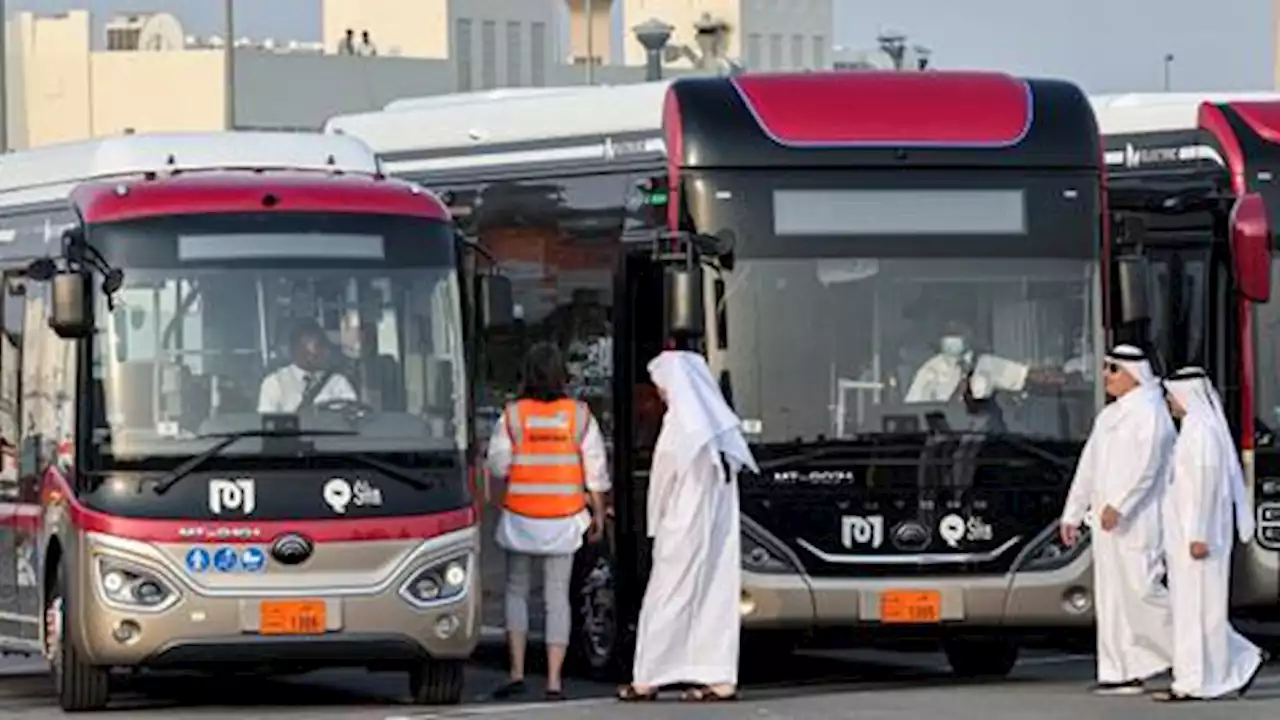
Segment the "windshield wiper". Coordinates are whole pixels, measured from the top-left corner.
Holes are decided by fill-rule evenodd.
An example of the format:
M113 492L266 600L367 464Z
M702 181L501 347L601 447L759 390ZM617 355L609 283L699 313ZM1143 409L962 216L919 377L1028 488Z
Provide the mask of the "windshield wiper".
M221 440L206 450L192 457L173 469L155 483L152 488L156 494L164 494L175 484L189 475L200 466L219 454L239 440L249 438L294 438L308 436L338 436L359 434L353 431L321 430L252 430L224 433L198 434L197 439L221 438Z
M343 456L354 460L380 472L389 477L404 484L419 490L431 490L435 485L430 481L414 475L407 469L391 463L384 461L366 453L350 453Z

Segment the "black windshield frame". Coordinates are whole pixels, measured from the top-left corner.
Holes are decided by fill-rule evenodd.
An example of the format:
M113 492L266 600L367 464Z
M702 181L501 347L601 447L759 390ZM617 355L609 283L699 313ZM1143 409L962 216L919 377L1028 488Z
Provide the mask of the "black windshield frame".
M736 267L717 281L711 302L716 306L715 336L730 324L722 312L733 305L733 279L754 264L836 261L858 258L887 262L936 261L956 267L980 267L982 262L1061 268L1064 276L1078 269L1086 294L1082 359L1091 373L1076 390L1087 394L1087 417L1101 405L1102 396L1097 354L1102 343L1100 278L1102 247L1101 188L1099 173L1077 170L975 169L831 170L799 168L791 171L735 170L694 171L683 174L684 200L681 213L686 227L702 233L732 237ZM775 234L774 193L779 190L1019 190L1024 197L1025 227L1021 234L961 235L924 234L812 236ZM730 339L724 348L709 342L708 353L714 367L727 368L761 362L741 357L740 353L753 352ZM1081 429L1056 438L1081 441L1089 426L1073 419L1070 425ZM735 377L720 376L722 386L732 396Z
M412 216L363 213L263 212L259 213L229 213L151 217L87 226L87 240L111 265L124 271L127 279L130 270L152 272L174 270L209 271L298 271L407 274L418 268L444 273L457 280L456 318L462 343L456 360L465 377L471 372L465 363L465 344L472 341L465 322L469 312L462 255L452 223L443 220ZM377 235L383 237L381 258L338 258L314 257L182 259L179 253L178 238L183 235L230 235L259 233L270 234ZM94 370L98 343L91 338L78 342L77 384L84 399L77 415L79 465L86 470L99 470L117 466L160 468L183 461L181 454L160 458L116 457L96 446L93 437L104 398L95 391ZM464 413L466 440L447 449L426 444L419 448L360 449L367 454L381 454L393 459L416 456L453 460L455 454L468 452L472 431ZM92 303L97 307L102 295L96 287ZM467 405L470 401L470 392L464 392ZM248 447L249 440L236 445ZM319 450L331 456L334 451Z

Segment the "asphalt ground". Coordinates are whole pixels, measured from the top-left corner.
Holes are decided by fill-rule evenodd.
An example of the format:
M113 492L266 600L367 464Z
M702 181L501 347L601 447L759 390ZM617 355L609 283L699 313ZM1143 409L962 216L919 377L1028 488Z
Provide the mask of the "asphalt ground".
M288 678L243 677L216 681L197 676L168 676L139 679L113 699L112 709L102 714L150 720L193 718L279 719L328 718L394 720L427 720L474 717L619 719L708 718L830 719L855 717L860 720L945 718L993 720L1114 718L1123 714L1126 720L1175 717L1242 720L1280 718L1280 666L1269 667L1248 698L1166 706L1144 697L1098 698L1087 693L1093 670L1092 657L1049 653L1027 653L1010 677L1001 681L963 682L951 677L941 655L868 652L804 654L744 672L741 700L731 704L692 706L673 700L624 706L613 699L614 686L578 680L567 681L568 701L554 704L540 703L541 684L531 677L531 697L498 703L487 695L504 680L501 645L486 643L469 667L463 704L445 709L408 705L406 680L401 673L372 674L359 671L329 671ZM60 718L47 672L35 661L0 659L0 718Z

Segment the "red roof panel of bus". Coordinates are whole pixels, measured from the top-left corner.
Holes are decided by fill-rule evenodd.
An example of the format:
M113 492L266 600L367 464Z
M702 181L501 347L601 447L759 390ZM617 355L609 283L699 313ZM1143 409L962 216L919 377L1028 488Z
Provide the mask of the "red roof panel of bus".
M857 72L789 75L742 75L732 80L762 129L780 144L798 146L875 145L953 147L1006 147L1018 144L1029 131L1033 116L1031 91L1026 82L1004 74L969 72Z
M1229 105L1254 132L1269 143L1280 143L1280 102L1248 101L1228 103Z
M101 223L167 215L257 212L309 212L382 214L412 216L438 220L449 220L449 210L432 194L400 181L360 176L329 175L294 172L193 172L188 174L122 181L85 183L73 191L72 198L87 223Z

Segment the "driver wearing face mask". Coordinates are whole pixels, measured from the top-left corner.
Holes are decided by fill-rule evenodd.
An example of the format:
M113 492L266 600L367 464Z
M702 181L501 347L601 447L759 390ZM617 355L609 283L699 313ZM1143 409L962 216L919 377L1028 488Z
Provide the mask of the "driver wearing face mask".
M987 399L996 391L1020 392L1025 388L1030 370L1029 366L988 354L976 355L968 342L969 330L958 323L949 323L939 344L940 352L925 362L917 371L905 397L906 403L944 403L963 396L963 380L969 379L969 392L974 399Z

